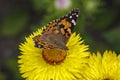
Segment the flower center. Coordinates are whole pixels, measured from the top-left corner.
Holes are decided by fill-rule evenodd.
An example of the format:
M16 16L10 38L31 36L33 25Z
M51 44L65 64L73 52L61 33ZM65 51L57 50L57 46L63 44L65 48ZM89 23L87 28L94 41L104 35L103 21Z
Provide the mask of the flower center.
M42 54L42 55L46 62L50 63L51 64L56 64L61 62L66 58L67 52L67 51L55 48L56 49L43 49Z

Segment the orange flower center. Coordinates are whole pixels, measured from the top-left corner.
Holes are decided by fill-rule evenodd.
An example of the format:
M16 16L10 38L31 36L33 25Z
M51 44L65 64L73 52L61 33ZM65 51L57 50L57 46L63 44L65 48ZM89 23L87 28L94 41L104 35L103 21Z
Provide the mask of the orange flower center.
M57 49L43 49L42 54L42 55L46 62L50 63L51 64L56 64L61 62L66 58L67 52L64 50L59 49L55 48Z

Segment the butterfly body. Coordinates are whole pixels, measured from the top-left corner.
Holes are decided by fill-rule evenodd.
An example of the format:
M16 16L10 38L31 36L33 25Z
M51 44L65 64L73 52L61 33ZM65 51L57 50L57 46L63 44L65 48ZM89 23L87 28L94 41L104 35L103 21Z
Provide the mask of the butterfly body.
M49 23L44 30L43 29L42 35L38 35L33 38L34 44L35 42L35 47L47 49L51 49L58 48L64 50L68 50L68 47L67 49L66 44L69 38L72 33L73 29L76 24L76 22L78 15L78 9L73 9L71 12L61 18L57 20L55 20Z

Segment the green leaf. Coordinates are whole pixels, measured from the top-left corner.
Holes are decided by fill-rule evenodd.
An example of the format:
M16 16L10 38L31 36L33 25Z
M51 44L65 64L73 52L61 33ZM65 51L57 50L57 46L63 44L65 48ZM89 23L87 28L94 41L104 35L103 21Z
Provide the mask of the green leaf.
M119 52L120 52L120 35L119 37L120 31L120 27L117 28L104 33L104 36L109 43L111 44L111 48L116 51Z
M9 67L12 72L14 76L14 80L23 80L23 79L20 75L19 71L18 70L18 64L16 59L14 58L10 58L9 60L8 58L7 65Z
M6 36L14 36L20 33L26 26L29 19L29 17L27 13L18 11L16 12L15 12L12 14L11 14L4 19L1 30L3 35Z
M7 80L5 78L6 76L4 74L0 73L0 80Z
M94 22L94 28L100 29L104 29L108 27L114 20L116 17L118 12L116 12L118 11L114 9L108 10L110 9L103 11L103 12L98 14L96 17L95 21Z
M40 11L42 9L46 9L47 8L49 4L53 3L52 2L48 0L32 0L32 3L35 10ZM52 3L50 3L50 2L51 2Z

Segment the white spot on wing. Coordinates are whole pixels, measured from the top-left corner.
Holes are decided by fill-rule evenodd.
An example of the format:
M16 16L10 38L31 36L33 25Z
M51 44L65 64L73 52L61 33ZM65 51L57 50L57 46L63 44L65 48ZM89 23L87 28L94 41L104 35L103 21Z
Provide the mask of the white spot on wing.
M38 45L39 48L41 48L41 45Z
M77 25L76 24L75 20L72 20L73 25Z
M78 15L75 16L78 17Z
M72 18L72 16L69 17Z
M74 15L76 15L76 13L71 14Z

